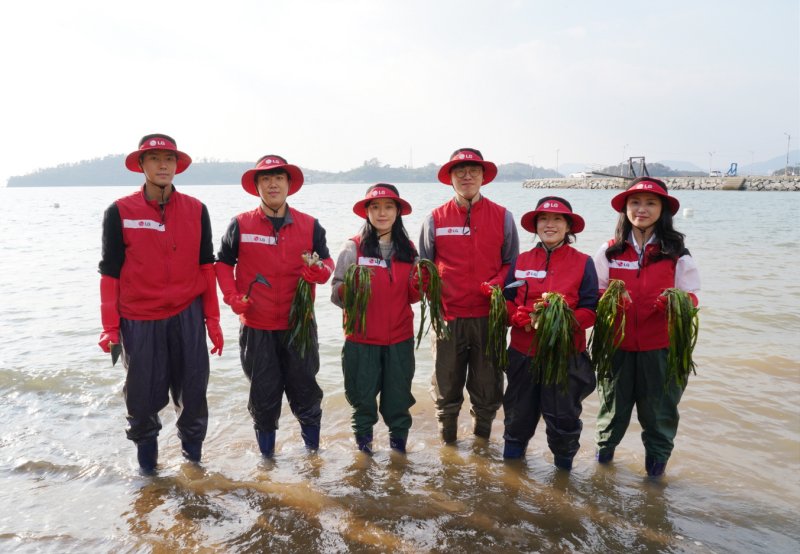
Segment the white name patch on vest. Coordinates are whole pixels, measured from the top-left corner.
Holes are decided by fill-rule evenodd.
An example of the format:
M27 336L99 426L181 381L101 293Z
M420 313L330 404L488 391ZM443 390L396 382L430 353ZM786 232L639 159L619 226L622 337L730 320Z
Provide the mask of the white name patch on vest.
M272 236L253 234L246 234L242 233L240 237L240 242L245 243L255 243L269 245L273 245L277 244L276 237Z
M122 223L124 228L133 229L144 229L157 231L161 232L165 232L165 227L160 222L153 220L143 220L123 219Z
M358 265L361 266L379 267L384 268L388 267L385 260L377 258L371 257L364 257L362 256L358 258Z
M545 278L548 272L544 270L525 270L515 269L515 278L518 279L532 278L541 279Z
M443 227L435 229L435 236L466 236L470 235L470 228L461 226L459 227Z
M639 266L637 261L631 261L612 259L609 263L609 267L615 269L634 270L638 270Z

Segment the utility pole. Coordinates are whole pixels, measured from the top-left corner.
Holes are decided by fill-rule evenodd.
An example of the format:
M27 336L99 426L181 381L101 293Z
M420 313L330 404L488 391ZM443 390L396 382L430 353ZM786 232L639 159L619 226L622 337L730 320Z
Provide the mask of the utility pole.
M713 167L713 158L714 152L712 151L710 151L708 152L709 156L709 177L712 173Z
M788 133L784 133L787 137L787 148L786 161L784 177L788 175L789 157L790 147L791 135Z

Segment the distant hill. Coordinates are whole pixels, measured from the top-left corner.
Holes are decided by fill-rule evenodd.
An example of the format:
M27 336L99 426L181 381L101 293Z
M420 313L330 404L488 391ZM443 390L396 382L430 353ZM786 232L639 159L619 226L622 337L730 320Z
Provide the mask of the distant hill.
M772 175L775 171L786 168L786 154L783 155L772 158L768 160L745 165L741 163L739 165L739 174L744 175L752 174L753 175ZM800 164L800 149L796 149L789 152L789 166Z
M7 187L137 185L142 183L142 175L125 170L124 162L125 154L117 154L44 169L25 175L8 178ZM306 183L373 183L382 181L391 183L414 182L436 182L439 165L431 164L419 168L393 167L374 158L364 162L362 166L341 172L326 172L302 167ZM178 182L196 185L229 184L239 183L242 174L253 166L252 162L195 161L184 175L177 178ZM522 181L526 179L554 177L559 176L555 171L522 163L499 164L497 181Z
M655 177L701 176L705 176L708 172L700 171L676 170L660 163L646 163L647 171L650 176ZM631 174L627 163L606 167L595 171L603 174L612 175L629 176ZM644 174L640 167L634 165L634 171L636 175L640 176Z
M707 173L707 170L696 165L690 162L685 161L669 160L661 160L655 163L657 163L670 168L677 171L687 171L696 172Z

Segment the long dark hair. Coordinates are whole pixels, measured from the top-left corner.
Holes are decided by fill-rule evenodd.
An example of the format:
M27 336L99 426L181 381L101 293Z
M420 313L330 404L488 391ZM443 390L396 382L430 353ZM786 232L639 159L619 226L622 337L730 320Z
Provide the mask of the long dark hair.
M412 244L403 223L401 213L402 206L396 201L394 201L397 208L397 216L390 232L394 250L394 257L399 261L408 263L412 263L417 256L417 251ZM377 231L367 218L360 232L361 246L361 250L367 257L382 258L382 255L379 244L379 237ZM399 192L395 186L389 184L381 183L380 186L391 190L399 196ZM378 185L374 185L368 188L367 193L374 189Z
M659 195L661 203L661 214L654 226L654 234L659 247L656 251L649 253L648 262L655 262L665 258L676 260L686 252L684 240L686 236L673 228L673 218L668 202L664 197ZM633 228L632 224L628 219L626 211L627 199L619 216L615 231L614 244L606 250L606 256L609 261L616 255L624 251L626 247L626 242Z

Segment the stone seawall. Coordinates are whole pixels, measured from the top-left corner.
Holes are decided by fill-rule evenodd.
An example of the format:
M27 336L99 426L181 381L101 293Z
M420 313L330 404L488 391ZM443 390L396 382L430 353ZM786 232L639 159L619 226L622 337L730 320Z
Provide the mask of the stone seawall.
M661 178L671 190L733 190L756 191L800 191L800 176L773 177L759 176L750 176L746 177L671 177ZM525 188L569 188L592 189L624 189L629 180L619 178L599 177L581 178L561 178L535 179L525 180L522 185Z

